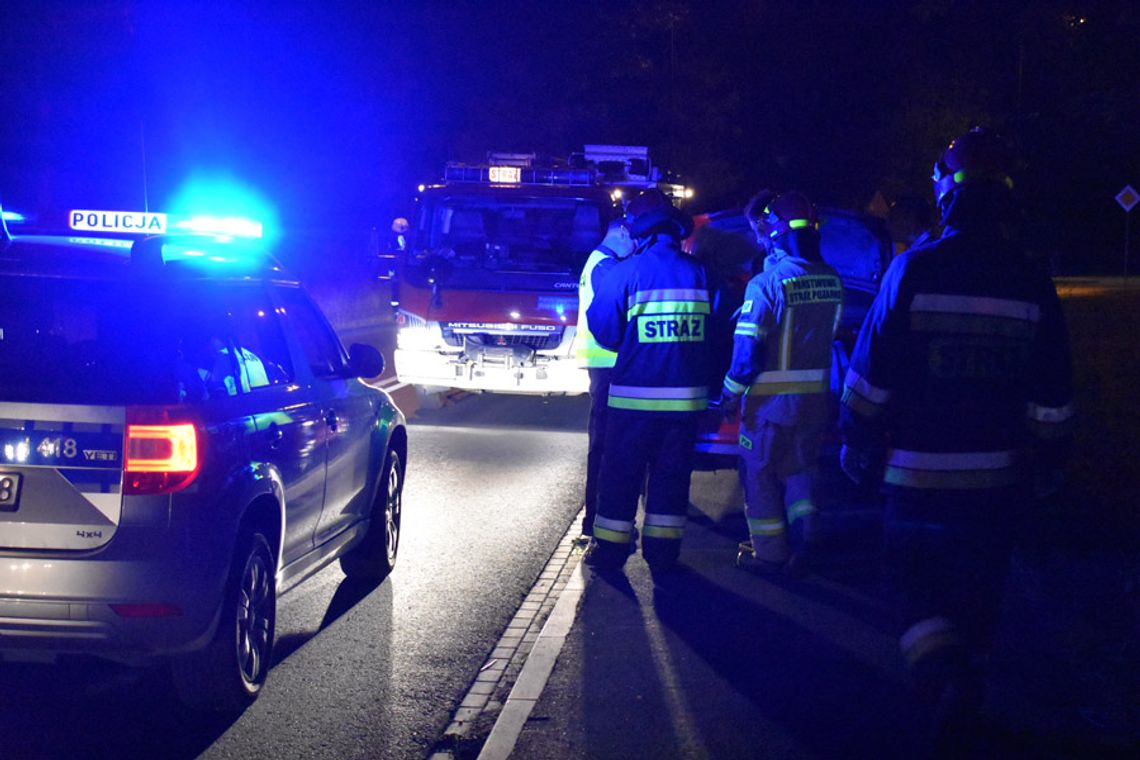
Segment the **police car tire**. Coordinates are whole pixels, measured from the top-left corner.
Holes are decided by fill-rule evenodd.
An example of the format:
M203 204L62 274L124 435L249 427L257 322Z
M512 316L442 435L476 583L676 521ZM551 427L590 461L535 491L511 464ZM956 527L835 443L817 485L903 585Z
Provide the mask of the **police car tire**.
M276 587L273 556L266 538L261 532L246 532L239 539L228 578L221 614L214 637L204 649L175 658L171 664L174 685L181 702L194 709L225 713L238 713L250 705L258 696L270 668L275 630L276 604ZM248 630L252 607L257 607L253 614L254 630Z
M391 573L397 560L402 518L402 494L404 482L404 467L398 451L389 450L373 504L370 524L364 539L339 560L346 577L378 583L383 580Z

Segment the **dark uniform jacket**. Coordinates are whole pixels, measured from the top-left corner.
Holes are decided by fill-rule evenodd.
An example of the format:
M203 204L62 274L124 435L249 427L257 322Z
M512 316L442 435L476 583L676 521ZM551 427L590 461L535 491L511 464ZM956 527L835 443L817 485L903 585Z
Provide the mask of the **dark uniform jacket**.
M887 446L884 479L888 487L939 489L997 488L1021 483L1028 474L1026 454L1035 440L1052 452L1069 436L1072 419L1071 361L1066 328L1055 288L1049 278L1030 263L1022 249L1005 238L979 207L973 214L967 205L962 213L949 215L943 237L907 251L892 262L861 331L844 384L842 424L845 441L862 449Z
M612 408L653 412L694 412L706 409L710 367L708 342L710 299L705 270L701 264L682 252L678 242L660 235L647 250L621 262L607 273L587 312L590 329L599 345L619 352L612 375L608 405Z

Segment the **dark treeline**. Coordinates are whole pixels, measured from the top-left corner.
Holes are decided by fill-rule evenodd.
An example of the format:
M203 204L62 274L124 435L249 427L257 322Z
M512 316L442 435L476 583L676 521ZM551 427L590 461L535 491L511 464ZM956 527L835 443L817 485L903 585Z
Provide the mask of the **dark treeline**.
M1031 244L1068 271L1121 271L1125 219L1112 197L1126 184L1140 185L1140 14L1131 2L928 0L921 2L826 2L822 0L744 0L517 3L459 0L350 5L283 3L221 4L45 1L5 3L0 20L0 83L6 107L0 125L0 200L35 204L104 202L139 205L145 172L148 200L155 204L191 170L224 171L241 177L277 196L287 218L306 227L367 225L407 208L416 183L437 177L443 160L480 158L489 148L564 154L586 142L649 144L656 159L696 187L701 211L737 204L759 185L798 186L822 202L861 209L878 191L889 201L906 192L928 193L931 162L951 136L978 122L993 125L1018 148L1018 182L1029 212Z

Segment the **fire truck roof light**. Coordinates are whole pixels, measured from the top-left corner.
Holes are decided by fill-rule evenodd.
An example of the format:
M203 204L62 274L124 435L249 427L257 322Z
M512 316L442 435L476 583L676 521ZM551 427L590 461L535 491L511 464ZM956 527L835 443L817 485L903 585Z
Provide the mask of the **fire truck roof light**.
M488 169L488 178L491 183L516 184L520 182L521 178L521 168L512 166L490 166Z

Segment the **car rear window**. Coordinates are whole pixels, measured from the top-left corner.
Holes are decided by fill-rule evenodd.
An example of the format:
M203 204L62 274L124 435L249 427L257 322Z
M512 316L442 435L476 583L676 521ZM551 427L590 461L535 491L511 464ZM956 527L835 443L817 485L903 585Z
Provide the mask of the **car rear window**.
M169 282L71 279L58 277L0 276L0 401L99 405L158 404L204 401L216 395L235 395L259 384L286 382L292 377L292 366L266 366L251 373L252 353L235 344L233 321L245 307L233 290L200 282Z

